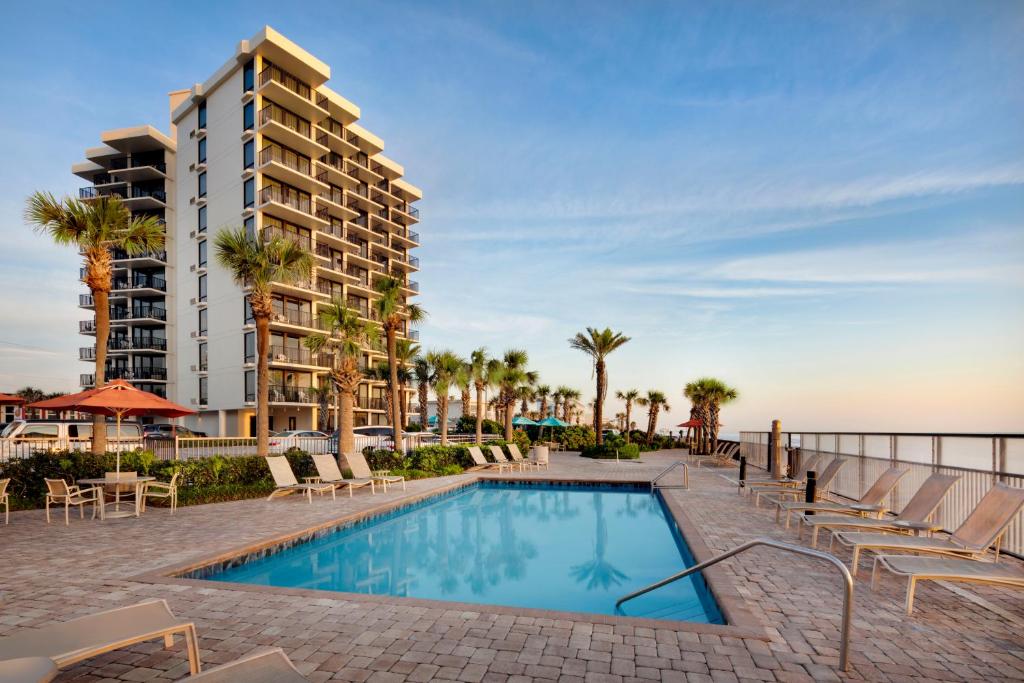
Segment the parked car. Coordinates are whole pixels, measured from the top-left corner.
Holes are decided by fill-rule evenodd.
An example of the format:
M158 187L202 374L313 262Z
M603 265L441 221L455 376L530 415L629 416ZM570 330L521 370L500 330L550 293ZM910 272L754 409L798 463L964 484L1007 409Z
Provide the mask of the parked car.
M312 453L327 452L329 437L326 433L312 430L287 430L276 433L269 439L269 452L276 453L284 453L293 447Z
M203 432L197 432L183 426L164 423L143 425L143 435L145 439L166 440L171 440L176 435L183 438L190 437L204 437L207 435Z
M17 420L8 424L0 434L0 455L11 455L31 452L35 450L67 449L72 450L88 450L91 445L93 423L83 421L39 420ZM116 423L106 422L107 450L133 450L142 446L142 425L136 422L122 422L120 426L120 438L118 442L118 428Z

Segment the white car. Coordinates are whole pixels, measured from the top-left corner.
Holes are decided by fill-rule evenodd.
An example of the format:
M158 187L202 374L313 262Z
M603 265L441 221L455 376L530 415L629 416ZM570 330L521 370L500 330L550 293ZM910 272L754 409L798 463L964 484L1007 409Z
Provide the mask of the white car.
M311 430L285 430L269 437L269 453L285 453L294 447L309 453L322 453L327 451L329 436L323 432Z

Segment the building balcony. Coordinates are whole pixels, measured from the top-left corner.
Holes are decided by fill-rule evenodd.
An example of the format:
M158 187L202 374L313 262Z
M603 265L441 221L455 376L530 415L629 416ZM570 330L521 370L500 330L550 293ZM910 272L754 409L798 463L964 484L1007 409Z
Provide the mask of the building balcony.
M324 183L312 176L312 163L309 158L275 145L267 145L259 152L259 170L273 176L281 181L305 191L314 194L323 189Z
M110 318L112 323L129 321L146 322L165 322L167 318L167 311L163 306L142 305L129 308L111 308Z
M94 386L95 382L95 375L92 373L85 373L80 375L80 386L84 388Z
M144 368L136 367L134 368L111 368L106 371L106 380L119 379L130 381L152 381L167 382L167 368Z
M96 331L96 325L95 320L83 320L79 322L80 334L95 335Z
M386 401L382 398L374 398L362 396L357 398L356 407L362 410L382 411L386 410Z
M149 290L152 292L165 293L167 289L166 279L160 276L141 273L133 273L131 277L127 278L117 278L112 281L112 291L121 292L127 292Z
M260 208L278 214L285 220L299 226L313 230L322 228L323 223L328 222L314 213L313 205L310 195L285 186L269 185L260 190L258 199Z
M90 294L79 294L79 307L89 309L94 308L94 297Z
M261 94L277 102L298 114L310 120L318 120L326 115L326 111L318 105L313 96L313 90L308 84L286 71L270 64L259 73L257 81L257 88Z
M297 244L306 250L311 250L311 246L312 242L309 236L298 234L280 229L281 228L273 227L264 227L263 232L264 239L267 240L274 238L278 238L288 240Z
M109 172L111 177L120 181L136 182L150 180L167 179L166 163L132 159L129 164L127 159L114 160L120 163L112 163Z
M134 266L158 266L167 264L167 251L153 252L148 252L140 254L132 255L123 250L116 249L111 251L111 255L115 262L131 261Z
M271 321L271 325L284 325L294 327L300 327L306 329L319 329L319 320L309 313L300 311L276 311L272 314Z
M271 365L319 366L319 362L323 354L315 354L305 347L286 347L271 344L268 353L268 360Z
M317 401L313 395L313 390L309 387L299 387L280 385L270 385L269 390L269 403L276 404L284 403L291 404L316 405Z
M311 138L311 125L309 121L284 108L270 102L259 112L259 121L260 131L284 145L312 158L318 158L329 151L328 149Z

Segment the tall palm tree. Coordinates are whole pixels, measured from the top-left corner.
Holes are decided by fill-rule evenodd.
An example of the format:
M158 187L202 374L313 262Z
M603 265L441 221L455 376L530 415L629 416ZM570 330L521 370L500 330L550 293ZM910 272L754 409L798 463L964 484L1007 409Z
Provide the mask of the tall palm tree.
M81 281L88 287L93 298L96 319L95 324L96 343L95 354L94 386L99 387L104 384L110 322L109 295L112 288L113 257L111 251L115 249L134 255L161 250L166 242L163 222L155 216L134 216L118 197L100 197L90 201L83 201L71 198L57 199L52 193L36 192L28 198L25 211L25 219L36 232L48 234L57 245L77 247L83 254L84 274ZM106 452L106 432L104 415L96 415L93 419L92 453L99 454Z
M551 390L550 385L542 384L535 387L535 396L539 403L538 409L539 419L544 419L547 415L548 399L551 394Z
M313 259L309 251L295 241L278 237L264 237L252 236L243 228L221 230L214 240L217 262L228 271L238 286L248 289L247 297L256 327L257 349L257 452L261 457L268 454L269 426L268 402L269 394L269 370L268 365L269 323L274 311L270 285L275 282L287 282L310 281Z
M513 428L512 421L516 401L519 396L520 387L535 383L537 374L526 369L528 362L528 355L526 351L521 349L511 349L506 351L501 360L501 365L496 374L499 389L498 404L504 412L504 437L506 441L511 441L513 436Z
M571 421L571 417L577 406L576 405L582 395L581 391L567 387L563 387L561 391L562 397L562 409L563 411L562 420L568 423Z
M667 402L667 398L663 392L655 390L649 390L646 395L636 399L637 404L648 408L648 424L645 439L646 443L650 444L653 438L656 428L659 413L663 408L666 412L671 409Z
M568 392L572 392L571 388L564 385L561 385L552 392L552 398L553 402L552 409L552 417L559 418L563 413L558 412L561 406L562 408L567 391Z
M737 399L739 395L737 390L719 379L711 377L703 377L688 383L684 389L684 394L696 409L702 422L700 442L703 452L713 452L717 449L718 433L720 427L719 418L721 405Z
M386 338L387 357L390 368L391 400L391 408L390 412L393 429L393 440L396 450L401 450L403 445L401 417L399 410L399 392L397 350L397 334L406 322L410 324L419 322L425 318L425 311L416 304L407 303L402 290L404 283L397 278L388 276L380 279L374 284L374 289L379 296L372 302L373 312L382 325Z
M472 352L470 358L468 366L470 379L476 393L475 407L476 415L476 444L482 444L482 427L486 406L485 391L496 384L501 365L500 360L488 358L486 348L480 347Z
M520 401L520 414L524 417L529 417L529 405L535 398L535 392L532 386L525 384L520 386L517 392L517 396Z
M364 348L376 346L379 342L379 330L376 325L361 318L359 309L347 307L340 299L335 299L328 306L319 308L319 319L324 332L307 336L304 343L315 354L322 354L318 364L329 366L328 375L338 401L338 428L339 432L337 457L340 463L343 454L355 452L354 427L354 405L356 393L364 375L360 367L360 361Z
M456 376L455 383L460 392L461 412L461 416L466 416L470 414L469 411L471 400L471 393L473 386L471 363L462 357L462 366Z
M601 445L603 441L603 406L607 391L606 357L629 341L630 338L618 332L614 332L609 328L601 330L589 326L585 333L578 333L569 340L570 347L581 351L589 355L593 361L596 378L596 394L594 408L594 424L596 432L597 445Z
M310 389L310 393L317 403L317 429L322 432L327 432L330 428L330 408L331 402L336 394L334 387L328 383L324 383Z
M463 360L450 350L428 352L427 359L434 370L432 386L436 396L438 411L438 421L440 429L441 445L447 445L449 394L452 387L456 385L456 381L462 369Z
M432 376L433 370L429 362L426 357L421 355L413 359L413 375L417 383L417 394L419 405L420 429L427 430L428 412L429 388L432 382Z
M394 394L391 390L391 366L386 360L372 365L367 368L364 375L369 379L375 382L381 382L385 384L383 395L385 413L390 417L393 413L393 405Z
M635 389L628 389L630 390L616 392L616 397L625 403L624 417L625 423L625 440L627 444L630 443L630 433L631 413L633 404L640 396L639 391Z
M420 354L420 346L411 340L402 338L396 341L396 352L398 363L398 382L400 401L399 400L401 423L403 427L408 424L409 397L406 389L412 378L410 367L414 358Z
M619 412L615 414L616 425L618 430L622 432L626 431L625 424L626 426L626 414L623 412Z

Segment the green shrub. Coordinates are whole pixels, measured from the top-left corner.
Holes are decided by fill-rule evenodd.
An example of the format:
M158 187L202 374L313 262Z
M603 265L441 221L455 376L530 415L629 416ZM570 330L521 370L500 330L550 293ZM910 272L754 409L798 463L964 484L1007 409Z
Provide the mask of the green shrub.
M567 450L581 451L587 447L592 446L596 444L596 432L591 426L571 426L560 430L555 430L554 440L564 445Z
M601 459L614 459L617 457L620 459L635 459L639 457L640 449L637 444L629 444L613 445L605 443L600 446L595 445L585 448L581 453L582 457Z
M456 423L454 433L463 434L475 434L476 424L476 420L475 415L462 415ZM498 421L487 419L482 420L482 430L483 434L504 434L504 425Z
M410 459L412 468L435 472L440 472L445 468L454 465L464 468L472 466L473 462L466 445L450 445L446 446L436 445L421 446L414 451Z
M363 451L370 469L374 471L381 470L392 470L401 469L407 466L406 458L401 453L385 449L375 449L368 447Z

